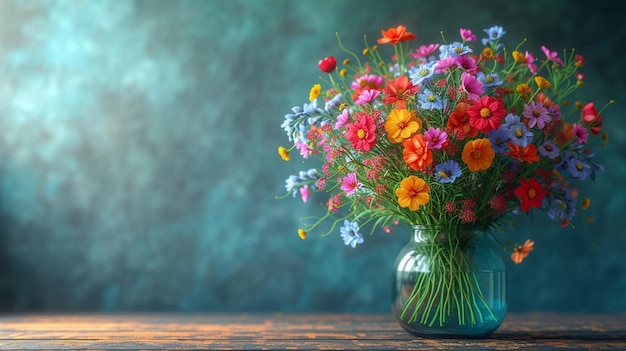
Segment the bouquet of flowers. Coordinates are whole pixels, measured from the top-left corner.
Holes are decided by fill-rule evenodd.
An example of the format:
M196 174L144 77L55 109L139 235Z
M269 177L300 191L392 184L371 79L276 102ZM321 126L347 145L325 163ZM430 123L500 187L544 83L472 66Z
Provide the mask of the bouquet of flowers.
M584 85L584 57L571 50L560 54L542 46L539 55L521 49L523 41L510 52L502 40L506 32L498 25L484 30L486 37L480 41L469 29L461 29L459 40L410 48L409 43L417 37L401 25L381 32L377 45L370 45L365 37L363 52L357 53L347 49L337 34L338 45L346 54L340 65L332 55L320 60L319 67L326 75L310 89L308 102L292 108L292 113L286 114L282 124L291 146L277 148L284 161L296 150L305 159L317 158L319 163L286 179L286 196L299 194L305 203L312 192L328 193L324 215L298 231L302 239L324 221L331 220L331 232L339 225L344 243L353 247L364 242L363 228L367 225L388 232L397 224L443 227L452 235L478 227L496 228L512 217L541 210L564 227L571 223L580 208L587 209L591 201L578 192L579 183L591 180L604 168L595 162L592 143L605 145L608 135L602 132L602 112L613 100L598 110L593 102L568 102L567 97ZM534 249L531 239L522 244L496 240L511 251L511 258L517 265ZM459 240L461 253L471 243L471 239ZM442 249L442 260L450 259L453 254ZM384 59L383 48L393 50L389 59Z

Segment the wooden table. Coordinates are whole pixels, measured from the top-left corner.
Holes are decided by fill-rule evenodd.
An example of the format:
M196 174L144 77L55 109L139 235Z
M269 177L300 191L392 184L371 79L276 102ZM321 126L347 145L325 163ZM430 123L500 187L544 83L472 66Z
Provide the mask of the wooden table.
M27 349L94 349L115 350L155 349L304 350L319 349L330 350L408 350L458 349L481 350L545 350L562 349L585 350L626 350L626 314L604 315L534 313L524 314L509 313L500 329L486 339L445 339L435 340L415 338L402 330L390 314L314 314L254 313L232 314L134 313L116 314L0 314L0 350Z

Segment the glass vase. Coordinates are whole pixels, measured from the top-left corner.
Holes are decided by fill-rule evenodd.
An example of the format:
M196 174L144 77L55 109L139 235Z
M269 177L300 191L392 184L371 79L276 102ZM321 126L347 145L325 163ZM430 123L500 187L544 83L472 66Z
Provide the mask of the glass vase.
M481 228L459 229L446 229L435 227L415 226L413 236L409 243L402 248L396 258L392 292L392 312L399 323L407 332L418 337L437 338L453 337L474 338L486 337L500 326L507 312L506 293L506 269L500 253L495 246L491 235Z

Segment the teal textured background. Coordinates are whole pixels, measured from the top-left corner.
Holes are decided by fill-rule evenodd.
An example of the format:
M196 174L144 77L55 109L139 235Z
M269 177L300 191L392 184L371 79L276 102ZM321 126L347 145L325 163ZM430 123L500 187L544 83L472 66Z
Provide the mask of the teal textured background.
M276 155L276 147L287 142L280 125L291 107L305 103L311 86L318 81L317 60L331 54L341 58L334 32L340 32L347 46L360 50L364 33L373 41L383 29L403 23L418 36L417 45L439 41L441 30L455 39L461 26L481 35L484 28L500 24L508 33L504 40L511 45L527 38L525 49L539 53L541 44L555 50L574 47L586 57L587 94L600 105L612 98L619 102L604 113L605 128L610 134L610 141L597 157L607 168L591 187L593 226L565 229L543 219L510 232L515 241L532 236L537 248L521 266L508 263L510 310L626 311L626 242L623 223L626 136L624 115L626 103L623 6L602 0L577 8L569 1L405 1L331 0L127 1L6 1L0 2L0 311L156 310L201 311L389 311L391 262L409 238L407 230L369 236L357 250L344 246L338 233L324 238L311 233L305 242L298 238L299 217L320 214L320 209L291 198L279 201L275 197L283 194L285 178L305 167L297 158L286 164ZM325 200L315 196L309 202Z

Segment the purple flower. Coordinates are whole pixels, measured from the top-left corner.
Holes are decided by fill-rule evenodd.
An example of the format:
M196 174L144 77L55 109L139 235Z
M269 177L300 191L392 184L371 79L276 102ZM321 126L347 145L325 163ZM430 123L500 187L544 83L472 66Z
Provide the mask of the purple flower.
M462 171L457 162L449 160L434 167L436 172L435 174L439 183L453 183L458 177L462 175Z
M534 101L530 101L528 104L524 105L523 117L529 119L528 124L528 128L533 128L536 124L539 129L543 129L546 123L548 123L551 121L551 117L547 110L544 106L542 102L537 103Z
M361 233L359 233L359 226L357 222L351 222L347 220L344 220L344 226L340 228L340 233L345 245L355 248L357 244L360 244L364 242L364 239Z
M558 53L556 52L551 52L547 47L543 46L541 46L542 51L543 51L546 56L547 59L557 63L561 65L561 66L565 66L564 65L563 61L559 58L558 57Z
M428 142L428 149L442 149L443 145L447 140L447 133L439 128L434 128L430 127L423 135L423 139Z
M510 113L505 117L505 122L499 128L507 131L510 140L515 146L525 147L533 141L533 133L521 122L520 117L514 114Z
M550 140L548 140L538 147L538 151L542 156L547 157L554 160L555 159L559 156L560 152L560 150L556 144L555 144Z

